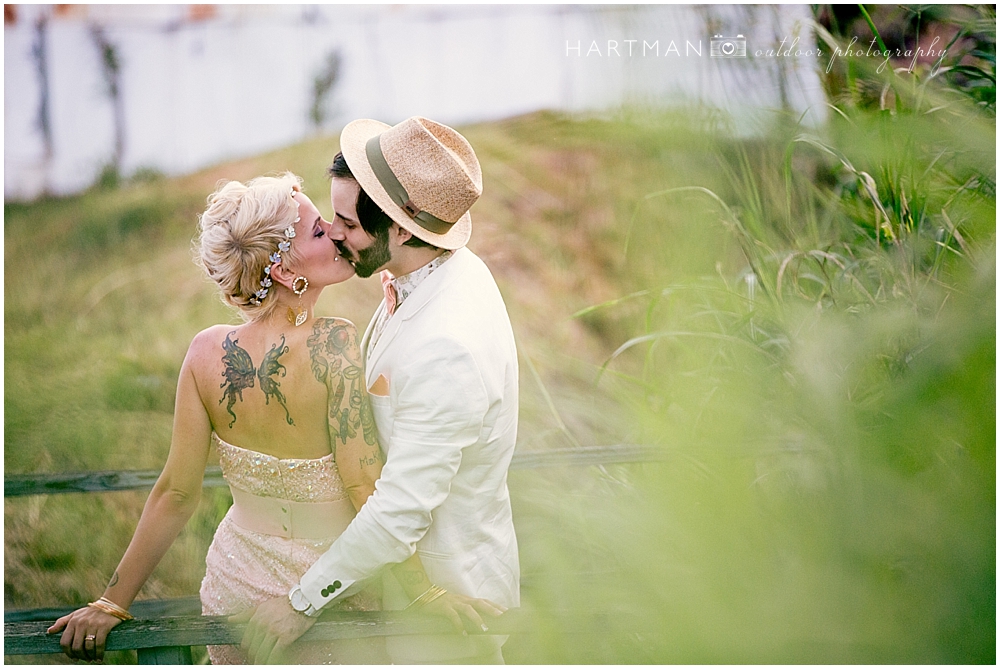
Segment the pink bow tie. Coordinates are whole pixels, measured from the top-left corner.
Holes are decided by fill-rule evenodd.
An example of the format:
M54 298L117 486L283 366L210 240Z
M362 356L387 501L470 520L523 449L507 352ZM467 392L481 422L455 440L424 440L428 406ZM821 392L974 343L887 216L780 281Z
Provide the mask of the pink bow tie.
M387 312L391 316L394 312L396 308L398 299L396 291L391 282L393 278L392 274L385 270L380 272L380 276L384 293Z

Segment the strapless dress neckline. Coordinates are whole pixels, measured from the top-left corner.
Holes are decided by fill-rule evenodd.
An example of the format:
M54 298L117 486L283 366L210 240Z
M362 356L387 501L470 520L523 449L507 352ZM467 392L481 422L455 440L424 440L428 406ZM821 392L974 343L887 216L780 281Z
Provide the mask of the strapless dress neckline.
M240 451L261 458L284 462L315 462L329 459L333 460L333 452L316 458L283 458L270 454L239 446L222 439L217 433L213 432L212 435L216 442L224 447Z
M347 499L348 495L332 453L316 458L282 458L234 445L214 434L223 475L230 486L258 496L279 498L297 502L326 502Z

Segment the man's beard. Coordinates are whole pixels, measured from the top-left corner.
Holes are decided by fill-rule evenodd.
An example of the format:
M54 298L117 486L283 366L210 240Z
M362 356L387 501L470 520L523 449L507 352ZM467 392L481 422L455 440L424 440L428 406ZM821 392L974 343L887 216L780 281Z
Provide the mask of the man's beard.
M338 244L342 255L351 259L357 276L364 278L370 277L383 266L390 261L392 257L389 247L389 239L388 228L376 234L370 247L359 250L356 256L352 256L342 245Z

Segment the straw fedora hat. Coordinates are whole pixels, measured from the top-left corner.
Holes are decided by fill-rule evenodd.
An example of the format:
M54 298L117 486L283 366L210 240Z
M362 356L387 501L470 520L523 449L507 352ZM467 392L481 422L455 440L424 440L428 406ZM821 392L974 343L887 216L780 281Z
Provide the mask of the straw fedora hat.
M412 117L394 126L368 119L354 120L343 129L340 142L343 155L356 180L373 201L394 221L419 239L441 248L452 250L465 246L471 236L472 226L469 210L482 193L482 172L477 158L469 142L454 129L422 117Z

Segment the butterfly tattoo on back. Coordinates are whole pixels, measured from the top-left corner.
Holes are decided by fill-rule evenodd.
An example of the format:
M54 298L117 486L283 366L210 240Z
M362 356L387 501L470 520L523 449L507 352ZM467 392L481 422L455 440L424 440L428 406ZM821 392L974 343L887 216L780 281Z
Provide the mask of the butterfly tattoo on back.
M256 369L248 352L238 345L238 339L233 339L236 330L228 333L222 345L224 353L222 357L224 368L222 374L224 381L219 385L223 390L223 395L219 402L221 404L228 400L226 409L232 420L228 423L231 429L238 418L233 410L237 400L243 401L243 390L254 387L255 379L259 379L261 389L265 394L265 400L268 405L273 396L285 411L287 424L295 425L286 405L286 398L280 389L280 382L275 377L284 377L288 371L279 361L280 356L289 351L282 334L280 343L274 344L262 360L260 367Z
M280 344L273 344L269 352L265 355L257 372L261 389L265 394L265 400L267 405L273 395L286 412L286 420L289 425L294 425L294 421L289 414L285 402L285 397L280 389L280 382L270 377L279 375L283 378L286 374L286 368L278 360L280 356L287 352L289 348L285 343L285 338L282 334Z

